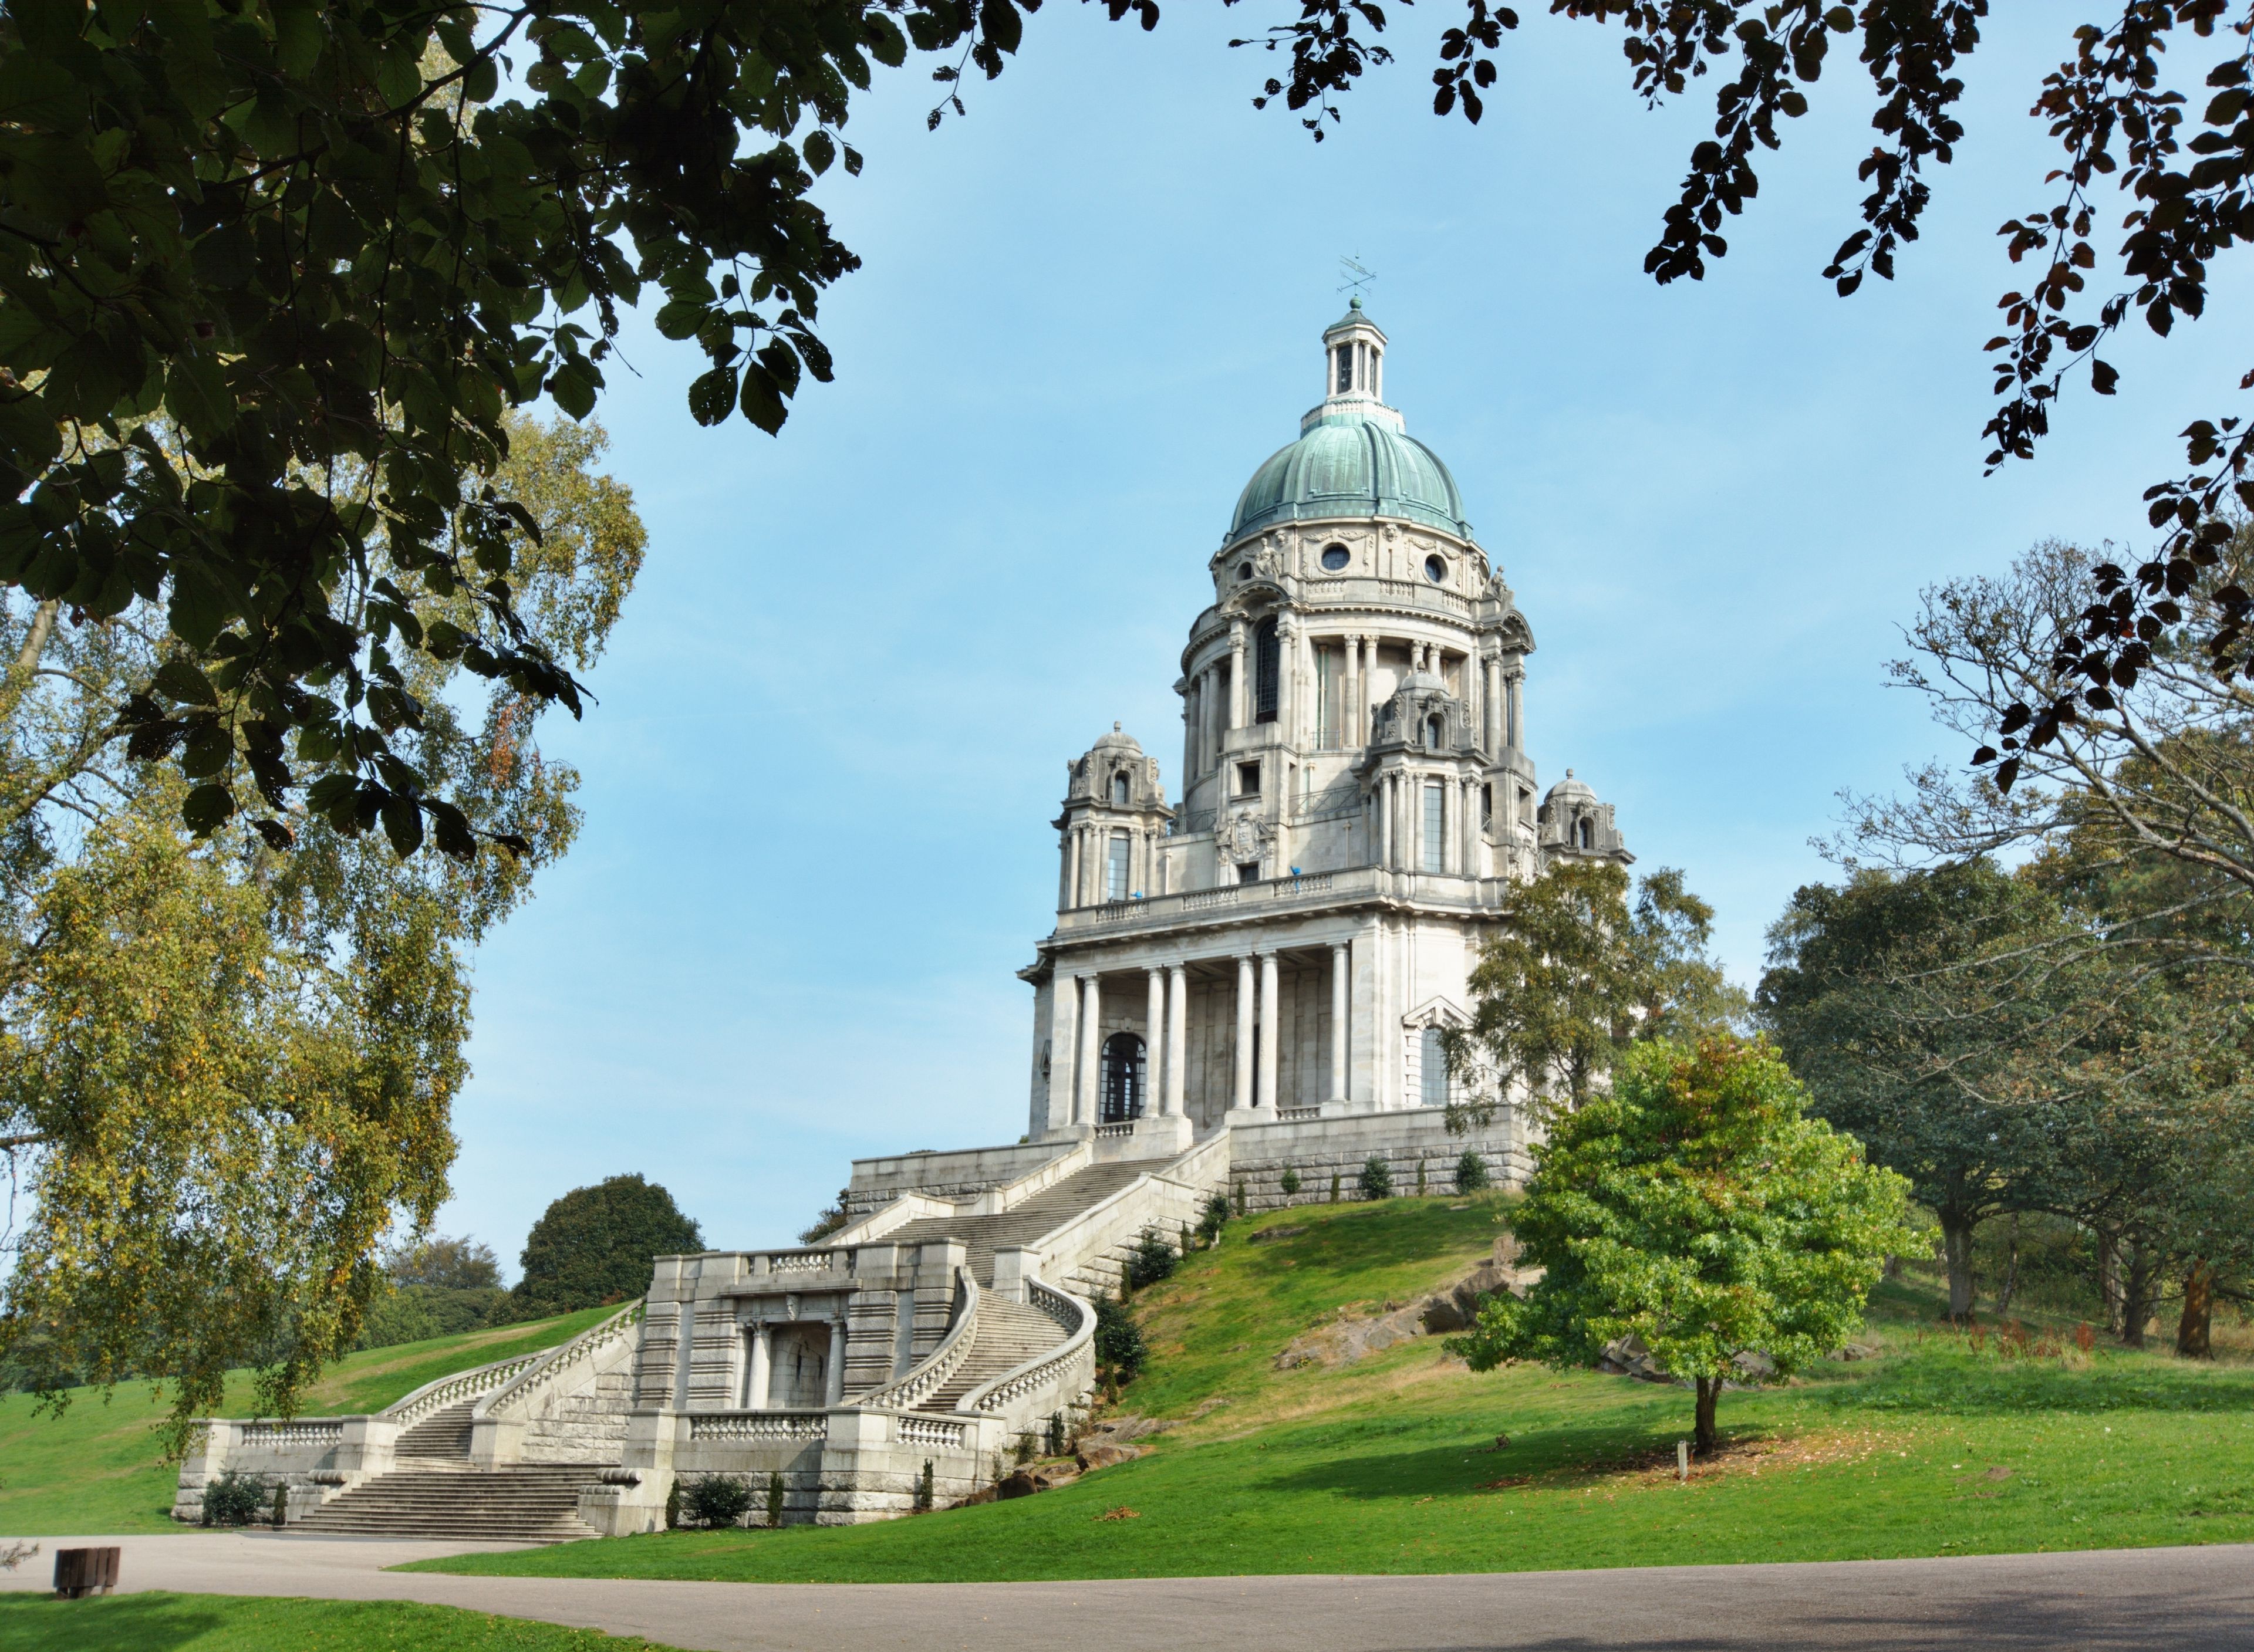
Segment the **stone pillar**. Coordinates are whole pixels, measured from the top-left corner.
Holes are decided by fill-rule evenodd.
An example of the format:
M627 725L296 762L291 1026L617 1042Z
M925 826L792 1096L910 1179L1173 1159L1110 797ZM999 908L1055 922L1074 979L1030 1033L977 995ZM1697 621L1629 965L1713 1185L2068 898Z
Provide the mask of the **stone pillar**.
M1101 990L1099 975L1085 977L1082 1016L1078 1080L1074 1116L1074 1124L1093 1124L1097 1117L1100 1105L1101 1053Z
M1277 955L1272 950L1261 956L1259 1018L1260 1032L1256 1107L1272 1112L1278 1105L1278 1078L1279 1061L1279 967Z
M1183 760L1180 773L1182 798L1186 801L1189 783L1196 774L1196 730L1197 679L1194 674L1185 676L1182 689L1184 735Z
M829 1321L830 1338L826 1363L826 1382L825 1409L835 1409L842 1404L845 1360L846 1326L842 1316Z
M1286 743L1297 744L1294 725L1298 700L1295 685L1295 675L1298 628L1289 616L1278 616L1278 695L1277 722Z
M1522 695L1523 668L1514 668L1506 674L1507 716L1507 738L1509 750L1523 751L1524 741Z
M1346 691L1349 703L1345 746L1358 750L1367 746L1370 737L1370 711L1368 703L1369 669L1374 651L1373 639L1359 635L1351 639L1353 661Z
M1242 618L1231 621L1230 641L1230 683L1228 727L1232 730L1246 726L1250 719L1249 703L1246 663L1248 658L1246 629Z
M1334 942L1330 948L1332 960L1329 1099L1335 1103L1344 1103L1348 1096L1348 1039L1349 944Z
M1185 1114L1186 1032L1186 969L1182 963L1171 966L1167 1002L1165 1096L1165 1113L1171 1116L1181 1116Z
M1461 804L1460 840L1462 845L1461 871L1464 876L1475 878L1480 875L1479 855L1480 830L1476 779L1466 777L1462 780L1460 792Z
M1079 978L1055 969L1052 976L1051 1026L1046 1127L1052 1132L1064 1128L1073 1123L1079 1032Z
M1144 1111L1159 1116L1165 1110L1152 1099L1162 1095L1162 1052L1166 1002L1165 970L1154 966L1147 970L1146 1052L1145 1084L1150 1094L1144 1097Z
M1499 660L1495 655L1488 654L1480 658L1483 699L1483 744L1491 756L1502 750L1503 719L1498 690L1499 680Z
M1253 1103L1253 1054L1255 992L1254 962L1250 955L1238 957L1236 998L1236 1042L1235 1054L1232 1108L1239 1110L1250 1109Z
M1377 807L1379 834L1379 865L1390 869L1393 863L1393 774L1388 773L1381 775L1376 795Z
M773 1326L763 1321L753 1326L751 1338L750 1360L746 1390L745 1407L748 1410L763 1410L770 1408Z

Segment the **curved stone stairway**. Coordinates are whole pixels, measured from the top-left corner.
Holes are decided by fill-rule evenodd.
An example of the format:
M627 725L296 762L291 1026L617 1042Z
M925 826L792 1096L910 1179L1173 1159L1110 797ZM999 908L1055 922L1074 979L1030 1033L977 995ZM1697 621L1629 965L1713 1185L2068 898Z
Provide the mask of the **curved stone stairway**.
M998 1249L1030 1244L1158 1166L1150 1162L1125 1162L1088 1166L999 1214L956 1214L916 1219L883 1235L883 1242L911 1245L946 1239L962 1242L973 1275L982 1286L992 1286L994 1252Z

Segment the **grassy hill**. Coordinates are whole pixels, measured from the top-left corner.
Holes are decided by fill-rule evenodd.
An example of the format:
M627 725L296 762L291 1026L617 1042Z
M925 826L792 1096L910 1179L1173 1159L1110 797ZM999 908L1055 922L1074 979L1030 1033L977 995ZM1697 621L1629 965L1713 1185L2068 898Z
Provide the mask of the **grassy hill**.
M1342 1368L1277 1369L1278 1352L1327 1318L1414 1299L1486 1255L1506 1208L1499 1200L1430 1199L1282 1211L1232 1225L1227 1242L1137 1301L1154 1361L1118 1408L1176 1421L1149 1454L1043 1495L854 1529L662 1534L424 1564L450 1572L775 1580L955 1580L1283 1572L1418 1572L1938 1555L2254 1539L2254 1368L2076 1348L2069 1326L2035 1326L2026 1348L1936 1326L1937 1296L1921 1284L1882 1287L1868 1334L1882 1356L1825 1366L1789 1387L1723 1397L1724 1453L1677 1483L1673 1451L1692 1420L1688 1392L1620 1377L1525 1367L1476 1375L1422 1338ZM1299 1235L1254 1245L1251 1229L1305 1226Z
M167 1407L151 1382L121 1383L106 1399L97 1390L75 1390L60 1416L38 1412L33 1396L18 1393L0 1395L0 1535L24 1536L177 1530L168 1518L177 1468L160 1462L153 1429ZM616 1311L599 1307L571 1315L354 1354L332 1367L310 1389L301 1412L313 1417L376 1410L438 1376L553 1345ZM246 1372L230 1382L222 1415L249 1415L252 1382Z

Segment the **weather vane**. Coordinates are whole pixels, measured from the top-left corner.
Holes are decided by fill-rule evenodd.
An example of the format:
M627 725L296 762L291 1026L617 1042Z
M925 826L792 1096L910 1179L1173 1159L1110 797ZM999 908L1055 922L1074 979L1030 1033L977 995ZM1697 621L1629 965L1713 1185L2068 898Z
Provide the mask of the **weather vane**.
M1358 299L1376 278L1376 272L1367 268L1355 256L1341 256L1340 261L1340 273L1347 277L1336 290L1351 291Z

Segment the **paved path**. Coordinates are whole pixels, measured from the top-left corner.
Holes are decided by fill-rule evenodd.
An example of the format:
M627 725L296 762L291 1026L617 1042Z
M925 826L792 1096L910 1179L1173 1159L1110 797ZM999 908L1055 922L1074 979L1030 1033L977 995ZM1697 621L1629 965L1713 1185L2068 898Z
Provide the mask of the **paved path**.
M1481 1652L1487 1648L1541 1648L1547 1652L1709 1652L1851 1648L1856 1652L1934 1652L1939 1648L2073 1648L2075 1652L2204 1652L2208 1648L2254 1648L2254 1545L1944 1559L1415 1577L1312 1576L1018 1584L780 1585L462 1577L385 1572L382 1568L468 1545L218 1533L41 1541L44 1553L13 1575L0 1572L0 1589L46 1588L53 1548L86 1543L122 1544L122 1588L425 1601L626 1633L699 1652Z

